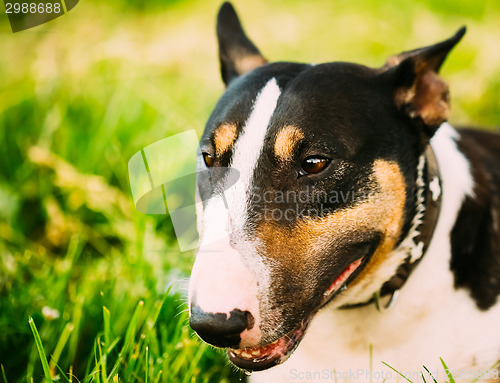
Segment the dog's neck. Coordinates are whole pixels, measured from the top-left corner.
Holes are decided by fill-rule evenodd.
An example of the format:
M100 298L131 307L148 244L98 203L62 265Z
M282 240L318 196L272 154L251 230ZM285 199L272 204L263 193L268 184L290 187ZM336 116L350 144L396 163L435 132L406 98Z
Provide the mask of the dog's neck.
M371 299L366 302L352 305L347 305L340 307L343 309L354 308L374 303L379 310L386 309L394 302L397 296L398 292L403 286L412 272L424 255L430 243L438 220L441 204L441 181L439 173L439 169L434 152L429 143L424 153L420 156L417 171L415 205L415 210L408 233L398 246L398 250L402 251L407 254L407 257L397 270L396 274L389 280L383 284L379 291L377 291Z

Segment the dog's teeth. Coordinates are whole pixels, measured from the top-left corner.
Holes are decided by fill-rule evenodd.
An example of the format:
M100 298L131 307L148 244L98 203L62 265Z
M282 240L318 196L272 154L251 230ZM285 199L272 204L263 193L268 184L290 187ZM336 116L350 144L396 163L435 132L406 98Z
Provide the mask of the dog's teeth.
M241 358L252 359L261 356L261 349L256 349L252 350L248 349L246 350L242 350L236 349L238 350L230 350L229 352L232 357L237 356Z

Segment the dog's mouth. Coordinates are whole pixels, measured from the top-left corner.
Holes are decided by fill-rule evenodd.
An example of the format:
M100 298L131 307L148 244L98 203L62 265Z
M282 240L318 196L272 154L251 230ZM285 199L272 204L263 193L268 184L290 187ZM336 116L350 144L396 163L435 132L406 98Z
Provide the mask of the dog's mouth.
M321 306L322 307L332 299L335 295L343 290L351 280L355 277L357 273L355 273L360 267L366 257L362 257L351 263L335 280L323 294Z
M251 371L259 371L264 370L282 363L292 354L304 336L310 321L317 311L333 297L335 293L340 292L353 278L355 271L359 269L365 257L362 257L348 265L348 266L333 282L324 293L320 307L305 318L290 332L273 342L261 347L237 349L228 349L227 353L231 362L240 368Z
M312 314L305 319L294 329L286 335L271 343L262 347L239 349L228 349L228 355L231 362L240 368L251 371L257 371L264 370L282 363L288 358L298 345L303 336L312 316Z

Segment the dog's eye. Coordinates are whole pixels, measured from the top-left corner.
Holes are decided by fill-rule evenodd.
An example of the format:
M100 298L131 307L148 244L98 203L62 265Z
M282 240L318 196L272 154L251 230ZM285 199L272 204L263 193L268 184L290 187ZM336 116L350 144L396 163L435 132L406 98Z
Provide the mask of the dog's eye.
M331 160L321 157L309 157L303 161L302 166L300 173L300 175L315 174L319 173L320 172L327 166L330 161Z
M208 153L204 152L203 154L202 152L204 162L207 167L211 167L213 166L214 160L212 156Z

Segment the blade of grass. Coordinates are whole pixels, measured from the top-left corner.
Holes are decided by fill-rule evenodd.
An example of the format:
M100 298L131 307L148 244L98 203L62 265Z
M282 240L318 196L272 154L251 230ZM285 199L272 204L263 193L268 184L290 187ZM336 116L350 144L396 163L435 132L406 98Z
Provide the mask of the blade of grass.
M394 368L388 364L382 361L382 364L386 365L388 367L399 375L406 380L411 383L413 383L413 382L401 373Z
M4 382L4 383L8 383L5 372L3 364L0 364L0 368L1 368L2 375Z
M110 312L104 305L103 307L103 311L104 331L104 340L105 346L104 355L101 355L102 363L102 378L105 383L107 380L107 357L108 353L106 349L109 347L110 343L111 336L110 335ZM99 345L99 350L101 354L101 349Z
M450 383L456 383L453 377L446 364L442 358L440 358L442 364L444 368L446 374L449 379Z
M68 340L70 335L73 330L73 326L72 323L67 323L63 330L55 349L52 355L51 356L51 360L49 365L52 376L56 375L55 374L55 368L58 362L62 352Z
M146 349L146 353L145 358L146 362L145 367L145 383L148 383L148 379L149 365L149 348L147 345Z
M158 305L155 312L151 318L151 325L149 329L150 330L154 328L155 328L157 322L162 309L165 304L167 298L170 291L172 287L172 285L170 285L167 290L164 294L162 299Z
M131 319L126 331L123 346L115 363L111 371L108 376L107 383L116 375L120 365L123 361L131 346L138 327L139 315L144 304L144 303L141 299L138 304Z
M424 365L423 367L427 372L434 382L434 383L438 383L437 381L427 367Z
M48 382L52 382L52 379L48 362L47 361L46 355L42 344L41 339L33 319L32 317L29 317L29 324L33 333L33 334L35 341L36 346L38 350L44 373L45 378Z
M118 337L109 345L110 346L106 348L106 353L108 354L112 353L111 352L118 343L119 342L121 338L119 337Z
M369 363L370 377L369 382L372 383L373 379L373 344L370 343L369 348Z
M109 347L110 343L111 336L110 333L110 312L104 305L103 307L103 311L104 329L104 339L106 347Z
M100 383L101 381L101 376L99 375L103 374L103 372L102 363L105 357L106 356L102 354L101 342L100 337L95 338L94 347L94 353L95 367L94 371L101 372L101 374L97 373L95 375L95 381L96 383Z
M70 337L69 344L69 360L71 364L74 364L78 346L80 336L81 324L83 313L83 308L85 299L83 295L79 295L76 299L76 303L73 312L73 316L72 314L74 328Z
M125 365L122 371L122 375L125 380L130 381L130 377L135 377L138 370L138 364L140 367L142 360L140 359L141 353L142 348L143 350L144 340L142 334L138 342L134 342L132 349L131 347L128 354L128 358L125 359Z
M187 383L193 379L193 373L195 369L198 365L201 358L206 348L205 344L203 344L203 346L199 348L193 359L191 360L189 369L186 372L183 379L182 383Z
M125 354L132 345L138 327L139 321L139 315L144 305L144 301L140 300L138 304L130 321L130 323L125 334L124 342L124 346L122 350L123 354L124 352Z
M67 382L71 382L71 377L68 377L64 372L59 366L60 365L56 365L56 367L61 375L65 380Z
M500 364L500 360L498 360L490 366L488 368L486 371L488 372L488 374L492 371L490 370L497 368ZM478 374L477 373L477 377L472 381L469 383L475 383L480 380L483 376L484 375Z
M97 355L95 352L95 344L99 344L97 339L96 342L94 345L94 364L92 370L91 369L92 365L92 361L89 359L87 367L85 374L86 378L80 383L93 382L94 380L94 376L98 377L101 372L102 361L104 356L102 354L99 360L96 359ZM121 340L118 336L106 350L106 353L109 354L118 343ZM108 381L110 379L108 374Z

